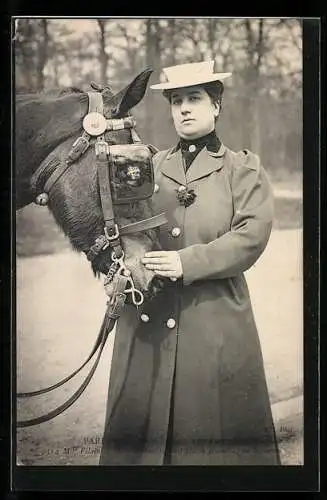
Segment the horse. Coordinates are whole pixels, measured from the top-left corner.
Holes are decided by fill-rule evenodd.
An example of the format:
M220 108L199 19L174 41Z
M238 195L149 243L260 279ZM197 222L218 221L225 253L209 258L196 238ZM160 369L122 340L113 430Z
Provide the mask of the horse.
M74 251L83 252L90 262L95 276L104 276L105 290L108 296L107 309L100 331L90 355L82 365L69 376L50 387L27 393L18 393L18 397L27 397L45 393L62 385L78 373L90 360L99 348L96 361L82 385L67 402L46 415L17 423L18 427L35 425L53 418L73 404L89 383L97 365L107 337L121 314L125 302L138 307L146 300L152 300L164 287L167 279L156 276L152 271L146 269L141 262L145 252L160 248L158 227L166 222L165 213L156 214L152 201L154 183L152 157L157 148L142 143L135 129L135 122L130 111L144 96L152 68L146 68L121 90L114 94L109 85L102 88L92 81L91 86L95 92L84 92L76 88L65 89L59 92L19 95L16 99L15 130L16 202L16 211L34 202L47 205L56 222L68 239Z
M83 118L87 115L89 98L88 94L76 88L62 90L58 95L53 93L18 95L16 99L15 141L16 191L16 210L36 201L30 182L40 165L46 161L50 154L64 162L81 132ZM87 253L103 231L104 221L97 179L97 171L94 150L90 148L71 165L52 187L47 205L56 222L67 237L75 251ZM129 234L121 235L121 239L126 267L131 271L135 285L147 299L153 298L163 287L165 280L156 276L142 265L140 260L146 251L160 248L158 237L158 229L155 227ZM141 101L144 96L152 68L146 68L119 92L114 93L108 85L100 90L103 101L103 114L106 119L120 119L131 116L130 110ZM155 214L150 198L114 205L115 217L118 227L150 218ZM131 144L134 140L130 129L106 131L106 140L109 146ZM107 274L111 264L110 248L107 248L92 261L92 268L95 275ZM51 175L51 164L46 172L41 172L38 181L47 181L41 177ZM154 154L155 148L150 147L150 151ZM93 83L93 87L97 89L101 88Z

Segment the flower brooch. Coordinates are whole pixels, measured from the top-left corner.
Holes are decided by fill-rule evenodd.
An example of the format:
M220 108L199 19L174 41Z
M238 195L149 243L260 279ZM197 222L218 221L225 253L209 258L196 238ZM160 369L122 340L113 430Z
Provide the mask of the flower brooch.
M189 189L185 186L182 185L176 190L177 194L177 198L180 204L180 205L184 205L184 207L188 207L192 204L193 204L196 198L196 194L195 194L193 189Z

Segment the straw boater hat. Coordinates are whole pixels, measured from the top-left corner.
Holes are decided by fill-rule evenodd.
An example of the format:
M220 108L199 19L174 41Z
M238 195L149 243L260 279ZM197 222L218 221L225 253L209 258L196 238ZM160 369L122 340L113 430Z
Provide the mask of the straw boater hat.
M231 76L231 73L214 73L214 65L215 61L209 61L194 63L189 63L163 68L161 78L161 83L152 85L149 87L154 90L166 90L197 85L203 84L216 81L221 81Z

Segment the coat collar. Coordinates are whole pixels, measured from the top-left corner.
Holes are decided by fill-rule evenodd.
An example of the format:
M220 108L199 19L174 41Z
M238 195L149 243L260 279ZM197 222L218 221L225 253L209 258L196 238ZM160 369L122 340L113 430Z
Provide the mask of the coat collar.
M185 174L181 151L175 147L170 149L166 158L161 167L161 172L167 176L181 184L189 183L208 175L213 172L222 169L226 148L222 143L218 151L218 152L209 151L205 146L196 157L190 166L187 172Z

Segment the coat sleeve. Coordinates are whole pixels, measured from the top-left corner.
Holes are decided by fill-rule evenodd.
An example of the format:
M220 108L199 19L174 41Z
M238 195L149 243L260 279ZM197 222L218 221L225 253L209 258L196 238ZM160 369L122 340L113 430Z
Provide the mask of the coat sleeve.
M271 233L274 213L273 194L271 184L258 156L247 150L236 154L235 160L232 164L231 187L234 213L229 231L208 244L194 244L179 251L183 269L183 281L185 286L199 279L221 279L234 276L249 269L261 255L267 244Z

